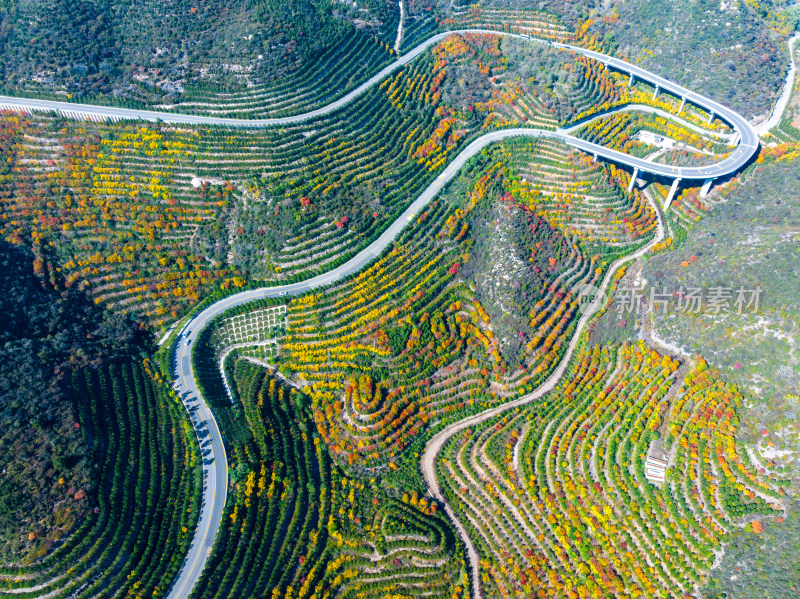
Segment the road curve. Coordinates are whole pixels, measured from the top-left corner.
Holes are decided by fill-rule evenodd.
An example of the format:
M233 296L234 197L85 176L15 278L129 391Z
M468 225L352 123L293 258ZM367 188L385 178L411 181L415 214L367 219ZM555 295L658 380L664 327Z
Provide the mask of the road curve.
M590 50L567 44L553 42L552 46L580 53L596 60L613 69L631 74L636 78L644 80L685 100L719 117L731 125L741 137L740 146L750 150L750 156L756 151L759 142L758 136L753 128L745 118L729 108L707 97L697 93L637 66L629 63L621 59Z
M465 148L380 237L344 264L328 272L303 282L280 286L246 291L217 301L191 318L181 331L174 345L173 374L176 380L175 386L190 415L203 451L203 504L191 546L180 572L169 593L169 599L184 599L188 597L201 574L217 533L225 506L228 478L226 455L222 437L212 412L200 394L191 362L191 350L200 332L214 318L230 308L259 299L294 295L329 285L352 273L358 272L389 246L406 225L432 200L469 160L490 144L509 137L524 135L537 137L540 132L534 129L520 129L493 132L476 139Z
M172 599L183 599L189 596L201 574L216 537L226 500L228 477L226 456L222 436L210 408L199 393L191 362L191 349L200 331L214 318L228 309L257 299L297 294L328 285L363 268L386 248L407 224L444 186L468 160L490 144L503 139L520 136L558 139L578 149L647 172L666 177L686 179L705 179L733 173L746 164L758 147L758 138L746 120L726 107L633 65L612 57L574 46L552 43L556 47L580 53L655 84L717 115L732 125L740 137L740 143L732 153L717 164L703 167L672 167L648 162L574 137L563 131L546 131L529 128L506 129L489 133L475 140L462 150L444 170L379 238L344 264L326 273L300 283L242 292L214 303L190 319L175 342L173 368L176 387L188 411L199 440L203 456L203 503L190 550L168 596ZM54 110L70 117L146 120L180 124L246 127L266 127L305 121L337 110L397 69L413 60L432 45L454 33L483 33L531 39L526 36L489 30L472 29L444 32L431 37L340 99L312 112L283 118L258 120L230 119L0 96L0 109L31 110ZM532 401L553 387L566 368L568 360L577 344L578 336L588 318L597 308L596 299L580 320L567 352L554 373L534 393L488 412L471 417L444 429L432 438L423 457L423 474L433 496L442 501L467 546L473 574L475 598L480 596L477 555L467 535L442 495L436 480L433 464L438 451L453 433L492 417L494 410L502 411ZM645 252L647 245L627 258L616 260L600 288L607 288L611 272L620 264ZM659 238L663 236L663 225L659 219Z
M212 413L199 392L191 362L190 351L200 332L212 319L229 309L259 299L295 295L332 284L348 275L359 271L389 246L406 225L432 200L469 160L490 144L513 137L539 137L566 140L569 136L555 132L532 129L507 129L489 133L473 141L454 158L445 169L380 237L341 266L303 282L247 291L227 297L207 307L192 318L184 327L176 342L173 366L177 390L185 402L205 453L203 468L204 472L203 505L192 545L180 573L169 594L169 599L182 599L188 597L194 585L199 578L217 532L225 505L227 485L227 464L223 441ZM436 482L434 472L430 471L425 478L433 496L440 500L457 527L467 547L471 547L468 537L443 498ZM424 454L432 460L438 451L429 447ZM447 439L440 434L433 438L443 442ZM570 346L569 356L577 338L577 332ZM556 372L561 373L566 366L565 361ZM472 568L477 568L477 560L472 560ZM659 226L659 241L664 227ZM507 409L517 403L511 403L501 409ZM530 401L536 397L525 396Z
M191 367L191 347L187 346L183 338L179 335L174 350L174 373L177 379L175 387L187 410L200 445L202 463L203 485L203 496L200 514L191 545L178 576L173 582L168 598L183 598L188 597L201 574L212 548L221 520L226 501L228 478L227 459L221 433L211 410L200 394ZM191 320L191 325L196 328L189 337L194 340L198 331L207 324L208 319L196 319Z
M758 135L746 119L727 107L624 60L573 45L539 40L523 35L483 29L465 29L444 32L434 35L374 75L343 97L323 107L303 114L269 119L238 119L89 105L54 101L0 96L0 108L31 110L55 110L72 117L146 120L178 124L228 126L235 127L270 127L302 122L338 110L382 80L389 74L413 60L432 45L453 34L480 33L506 36L547 44L553 47L578 53L594 59L613 69L629 73L702 108L724 120L732 126L740 138L736 149L719 163L701 167L675 167L642 160L588 141L576 138L563 131L551 133L548 137L557 138L585 152L655 175L675 179L712 179L735 172L746 165L758 148Z

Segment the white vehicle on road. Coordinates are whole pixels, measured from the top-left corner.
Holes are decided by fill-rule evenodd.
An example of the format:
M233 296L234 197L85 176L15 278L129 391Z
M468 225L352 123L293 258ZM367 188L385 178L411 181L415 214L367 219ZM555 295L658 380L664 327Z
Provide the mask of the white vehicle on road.
M189 324L196 330L201 330L226 309L265 297L278 297L319 288L361 270L393 242L406 224L414 219L470 159L492 144L513 137L544 138L558 140L591 155L601 156L614 162L659 176L680 180L706 179L711 171L720 176L735 173L749 162L759 147L758 136L745 118L724 106L623 60L576 46L546 41L548 46L582 54L612 68L628 73L637 80L644 80L708 112L711 118L720 118L730 124L739 137L739 147L716 164L699 167L678 167L650 162L560 131L543 130L527 127L494 131L477 138L452 159L446 169L411 203L408 216L399 218L381 236L341 266L305 281L302 287L296 285L244 291L208 306L192 317ZM201 575L218 530L226 502L228 482L227 460L222 436L210 408L199 392L188 350L174 363L174 372L181 394L197 399L197 406L189 416L201 418L210 424L203 428L195 421L195 430L210 446L204 473L203 504L188 553L177 576L171 583L168 599L187 599ZM453 34L478 33L515 37L540 43L527 34L512 34L494 30L466 29L437 33L342 97L325 106L303 114L270 119L250 120L90 105L37 99L0 96L0 103L6 108L26 110L55 110L74 118L102 118L144 120L155 122L236 127L270 127L305 121L337 110L422 54L427 48ZM468 550L468 561L474 579L473 597L480 597L480 575L475 548L442 495L433 466L439 450L455 431L488 418L492 414L485 412L453 424L439 432L426 447L422 467L431 494L443 503L447 512L454 520ZM577 333L587 320L588 311L582 316L569 348L558 368L545 385L553 385L563 371L577 341ZM188 348L192 330L187 330L174 342L179 348L181 339ZM541 395L548 387L541 387L517 401L529 402L537 394ZM664 237L663 224L659 223L658 241ZM609 284L612 268L603 283L602 289ZM649 249L645 245L638 253Z

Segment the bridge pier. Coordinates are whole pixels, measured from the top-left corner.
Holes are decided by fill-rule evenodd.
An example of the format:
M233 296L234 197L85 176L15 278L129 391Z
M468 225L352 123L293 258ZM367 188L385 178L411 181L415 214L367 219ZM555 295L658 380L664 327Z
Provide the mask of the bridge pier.
M682 99L678 113L681 113L683 110L686 102L686 98L684 97L682 97Z
M635 79L633 73L630 73L629 81L628 83L628 87L631 87L633 84Z
M705 197L707 196L709 192L713 182L713 178L709 178L705 180L700 192L700 197Z
M664 211L668 210L668 209L676 194L678 186L680 182L680 178L676 178L672 184L664 205Z
M598 155L599 154L595 153L593 155L593 162L595 162L595 164L598 160Z
M708 122L710 125L713 121L715 116L714 112L710 112L709 115Z
M635 167L628 188L628 192L629 194L632 190L634 186L636 179L638 175L639 171L638 167Z
M659 85L656 85L652 99L654 102L658 95L660 90Z
M732 145L737 145L739 142L741 138L741 135L739 131L736 131L736 132L732 140Z

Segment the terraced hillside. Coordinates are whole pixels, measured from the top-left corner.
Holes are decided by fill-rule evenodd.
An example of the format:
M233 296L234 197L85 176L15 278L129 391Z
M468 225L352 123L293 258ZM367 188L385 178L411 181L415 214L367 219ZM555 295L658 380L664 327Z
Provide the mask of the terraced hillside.
M0 11L5 30L0 45L4 55L1 83L7 92L45 95L106 104L164 107L179 104L183 111L274 114L284 112L303 112L302 108L326 103L359 83L363 74L374 72L394 58L392 49L397 33L399 14L397 3L369 0L353 5L316 0L279 2L272 0L177 0L173 2L105 2L45 0L37 3L7 2Z
M450 8L446 17L441 20L441 24L448 29L493 29L512 32L539 38L558 41L567 41L572 39L572 33L568 25L552 12L535 10L527 8L514 9L495 7L490 3L468 2L458 0L450 3Z
M570 372L544 400L505 415L451 439L436 467L448 499L479 549L484 591L493 596L536 596L576 594L589 597L622 596L672 596L695 593L713 564L720 545L730 532L746 525L756 514L770 514L784 510L780 479L759 476L736 437L736 411L743 400L735 387L722 381L700 359L683 379L678 362L640 344L617 347L585 347L575 358ZM667 459L666 482L653 484L648 481L644 463L651 454Z
M390 21L381 26L381 32L366 33L355 28L351 29L332 45L298 68L291 69L278 79L266 79L262 76L254 76L253 69L230 68L236 81L234 85L203 84L202 79L175 98L167 98L153 107L161 110L240 118L270 118L307 112L336 100L359 85L366 74L373 74L396 58L389 42Z
M288 302L288 334L278 355L265 358L308 394L319 434L334 458L356 481L380 474L386 485L414 481L419 442L443 425L532 390L556 362L578 299L561 293L543 274L545 295L531 312L532 333L559 323L546 340L535 339L523 349L519 372L510 362L502 331L504 305L523 312L530 296L512 284L515 277L546 273L568 280L605 273L595 265L636 249L655 227L655 215L639 190L626 194L627 175L568 152L557 144L516 142L485 154L444 192L445 203L436 200L373 267L324 293L309 294ZM438 478L479 553L484 592L493 596L545 596L552 594L595 596L667 596L699 593L723 543L733 533L785 512L784 495L791 482L754 464L736 432L742 395L698 358L684 363L639 344L581 349L568 374L544 400L453 437L437 463ZM630 233L616 238L595 227L604 203L621 202L611 212L637 211L608 223ZM647 460L652 457L666 461L666 480L653 480ZM590 247L604 252L587 265L583 256ZM244 325L240 335L257 338L257 325ZM524 247L530 266L517 263ZM229 338L230 323L214 336Z
M562 232L582 241L589 254L595 250L602 253L624 251L627 245L640 243L655 231L656 217L643 195L635 188L630 194L626 190L631 175L611 165L602 164L573 151L559 143L542 140L538 142L536 152L518 154L513 161L521 179L512 186L512 192L519 202Z
M39 529L36 522L26 523L27 533L34 544L34 559L23 563L3 564L0 573L0 592L9 597L91 596L113 597L129 593L152 596L166 596L169 581L176 575L189 543L200 505L199 446L183 409L168 392L149 361L116 363L98 369L88 368L72 372L71 385L77 419L76 423L98 464L96 493L72 486L66 475L52 481L61 489L62 499L53 506L62 528L74 520L77 528L62 538L59 528L49 530Z
M784 56L785 41L796 26L785 2L720 2L701 0L687 3L679 0L621 0L572 2L563 0L541 0L535 7L550 14L549 18L566 26L571 40L577 45L615 55L692 89L703 90L707 96L730 106L748 118L765 119L778 96L787 61ZM524 0L466 0L452 3L451 18L454 23L469 22L509 30L534 31L546 18L531 11L531 3Z
M453 184L443 200L435 200L388 251L364 271L322 293L309 294L287 302L285 338L268 339L252 325L243 324L240 342L230 338L225 318L208 335L199 337L193 357L209 400L228 402L221 373L230 378L229 351L273 365L312 398L316 423L333 456L356 468L379 467L400 468L396 461L432 423L448 421L532 389L555 365L577 315L573 300L582 284L598 282L609 259L638 246L652 235L655 215L638 193L628 196L619 177L603 165L578 158L559 145L541 140L535 143L513 142L484 154ZM249 310L254 315L284 304L276 297L273 308L254 304ZM496 285L507 302L500 302L483 290ZM516 220L527 223L512 235L507 225ZM275 343L267 356L260 352L265 344ZM521 318L519 332L510 323ZM520 177L524 178L541 182L534 186Z
M738 431L743 396L700 357L677 359L659 352L649 322L633 322L646 341L594 347L576 332L587 323L585 288L615 288L626 275L619 258L657 254L683 242L693 222L728 191L703 201L694 189L682 192L668 218L659 209L660 183L639 190L624 171L550 140L516 138L482 150L451 180L445 168L470 141L489 131L514 126L567 130L637 155L663 154L658 160L705 163L731 151L732 131L699 110L575 54L483 33L451 35L338 111L297 123L260 129L70 122L55 114L2 115L0 236L33 252L32 268L44 289L77 288L121 319L126 312L147 327L160 327L203 299L209 309L174 326L159 357L183 392L179 401L149 361L70 362L77 427L99 465L97 497L52 478L54 488L66 487L65 503L54 503L56 526L34 527L28 537L33 556L0 570L0 588L24 596L163 596L181 571L173 596L192 587L195 597L482 597L663 597L700 595L732 532L755 531L772 516L787 513L788 468L764 467ZM354 63L376 70L390 53L381 19L360 23L358 5L343 4L331 25L343 45L318 48L304 58L331 74L255 83L240 69L249 91L207 90L183 106L218 114L273 115L316 106L355 85ZM586 20L574 35L545 13L506 9L450 3L444 27L465 23L605 47L615 42ZM289 286L235 298L209 301L246 286L295 282L332 270L376 239L397 217L405 227L383 251L319 278L327 287ZM394 52L410 40L433 27L420 2L401 10ZM428 185L437 178L448 186L414 215L403 213ZM199 475L195 434L200 434L207 468ZM204 415L188 424L180 402ZM764 152L756 165L787 150L786 146Z
M199 300L201 292L208 292L213 284L231 279L232 270L224 265L216 267L191 250L190 242L198 227L211 219L232 190L222 185L193 188L181 167L194 136L188 132L167 136L155 128L133 126L116 128L109 125L78 124L40 115L29 117L9 114L2 117L3 145L2 236L12 243L30 247L35 255L34 272L57 290L74 286L87 291L94 302L115 310L131 312L144 321L156 322L175 317L179 311Z
M426 595L463 597L468 586L462 557L447 524L423 498L390 499L373 481L350 479L333 463L311 417L308 397L267 374L266 369L238 360L234 377L241 403L242 425L248 432L230 447L234 487L214 550L193 596L239 597L243 596L342 597L376 597L422 590Z
M779 49L794 24L782 1L719 4L703 1L688 6L672 1L666 11L662 3L647 0L605 2L549 0L537 3L536 9L519 0L476 0L449 2L415 0L402 3L368 0L358 3L336 3L317 0L284 2L239 0L222 4L216 0L103 4L49 0L36 3L12 2L1 11L5 26L3 84L8 93L88 100L92 102L247 117L296 114L334 101L385 64L438 31L468 28L496 29L548 40L568 41L624 57L697 89L705 86L718 101L729 100L749 117L766 115L777 94L784 68ZM644 20L637 28L628 24Z
M332 268L378 236L469 140L488 129L523 124L546 129L556 128L555 107L563 99L584 105L613 99L612 84L587 85L587 73L596 73L598 65L569 57L558 59L570 68L555 89L536 77L521 83L507 70L503 47L496 36L468 35L451 37L353 102L342 112L297 125L259 130L240 130L73 122L46 114L3 116L4 183L0 229L6 240L33 248L37 273L52 285L84 288L97 303L117 311L128 311L155 327L169 321L214 290L242 287L249 280L290 281Z
M2 81L7 94L59 98L120 106L152 107L160 110L251 118L265 118L306 112L340 98L397 57L437 32L461 28L486 28L519 31L538 38L564 41L570 38L569 28L550 12L526 11L522 14L491 10L480 13L460 7L437 6L430 2L386 2L334 3L318 0L285 2L237 0L223 4L216 0L180 1L167 5L151 2L113 5L88 2L67 3L49 0L33 5L15 2L3 9L5 60Z
M593 121L581 130L579 134L582 138L638 156L662 162L669 158L666 162L670 164L681 164L680 159L675 154L679 152L692 157L695 163L713 163L720 160L720 155L733 149L721 139L670 123L668 120L653 113L639 113L627 111Z

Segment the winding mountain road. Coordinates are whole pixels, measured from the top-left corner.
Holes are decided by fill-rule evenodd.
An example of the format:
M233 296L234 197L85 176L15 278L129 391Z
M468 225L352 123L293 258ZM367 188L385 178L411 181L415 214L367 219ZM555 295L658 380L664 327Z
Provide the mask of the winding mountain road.
M579 130L584 127L587 123L601 116L606 117L621 113L632 112L636 112L651 113L666 119L669 119L686 128L719 141L729 143L735 138L736 133L727 133L706 129L664 110L643 104L639 104L633 103L595 113L591 118L583 120L577 123L558 129L560 131L564 133L571 133Z
M439 33L427 39L341 98L315 110L306 113L284 117L265 119L239 119L101 106L45 100L0 96L0 108L19 110L54 110L70 117L91 119L104 118L115 120L127 119L180 124L259 128L285 125L307 121L336 111L377 84L390 74L415 59L431 46L453 34L473 33L499 35L522 39L581 54L596 60L613 69L630 74L634 78L649 82L662 91L666 91L705 110L712 116L719 117L733 127L739 138L737 148L721 162L703 167L676 167L650 162L574 137L563 131L548 132L547 136L559 139L585 152L655 175L674 179L691 180L716 178L736 171L745 165L757 150L759 142L757 133L746 119L727 107L644 69L617 58L573 45L554 42L547 42L524 35L481 29L465 29Z
M740 142L734 151L718 163L702 167L676 167L653 163L577 138L564 131L548 131L529 128L517 128L490 132L473 141L454 158L445 169L380 237L344 264L326 273L300 283L247 291L228 297L205 308L187 323L177 341L174 363L177 389L185 400L204 453L204 475L203 506L191 547L180 573L170 591L169 599L183 599L189 596L202 571L215 539L225 505L228 480L227 464L223 441L212 412L198 392L190 355L198 334L213 318L231 308L257 299L293 295L329 285L361 269L387 248L407 224L432 200L469 160L490 144L507 138L524 136L558 139L582 151L660 176L685 179L707 179L733 173L746 164L758 148L758 137L744 118L723 106L639 68L614 58L572 46L551 44L556 47L585 54L618 69L650 81L726 120L738 134ZM509 403L450 425L435 435L427 445L421 462L423 476L432 496L442 503L466 547L472 573L474 599L482 597L479 572L479 560L473 543L441 492L435 473L436 456L449 438L457 432L485 421L505 410L534 401L552 389L565 371L585 324L599 306L599 294L579 321L567 351L556 369L540 387L530 394ZM177 123L251 127L273 126L304 121L335 111L400 67L412 60L433 44L456 32L447 32L430 38L341 99L315 111L290 117L252 121L107 108L100 114L114 118L134 118ZM639 256L649 249L650 244L628 257L617 260L604 279L601 290L605 290L616 267ZM651 244L659 242L664 235L660 211L654 206L659 216L658 234ZM74 110L73 105L57 106L47 103L45 109ZM97 107L84 107L88 115L99 116ZM466 30L460 32L497 33L483 30ZM8 100L0 96L0 106L8 106Z
M189 414L199 439L203 456L203 504L191 547L180 572L170 590L169 599L184 599L190 595L203 570L217 533L225 506L228 481L227 460L222 436L211 410L199 393L191 362L191 350L200 331L215 317L232 307L258 299L298 294L328 285L360 270L388 247L404 227L456 174L465 163L488 145L507 138L525 136L560 140L582 151L655 175L675 179L710 179L734 173L746 164L758 149L758 137L746 119L724 106L638 67L616 58L574 46L531 39L527 36L488 30L473 29L444 32L433 36L373 76L342 98L311 112L282 118L255 120L233 119L0 96L0 108L19 110L54 110L72 118L158 121L166 123L239 127L268 127L302 122L336 111L441 40L456 33L483 33L521 38L589 56L612 68L649 82L722 119L732 126L739 141L735 150L718 163L701 167L677 167L649 162L572 136L566 130L548 131L529 128L506 129L485 134L468 145L380 237L344 264L324 274L300 283L242 292L214 303L195 315L184 327L175 342L173 368L177 389ZM599 294L580 319L567 351L556 369L540 387L526 396L450 425L435 435L425 448L421 466L424 478L432 496L441 502L454 523L466 547L472 573L474 599L481 597L478 557L472 542L443 495L435 476L435 461L439 451L453 434L487 420L504 411L533 401L552 389L565 371L585 324L600 305ZM605 290L616 267L646 252L649 245L629 256L615 261L600 287ZM652 244L664 237L663 221L658 206L653 207L659 215L658 233Z

